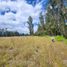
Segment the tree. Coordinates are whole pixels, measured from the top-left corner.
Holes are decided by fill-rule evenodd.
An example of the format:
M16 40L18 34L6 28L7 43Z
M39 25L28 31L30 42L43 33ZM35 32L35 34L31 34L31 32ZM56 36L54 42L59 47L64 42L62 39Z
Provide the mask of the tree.
M44 18L44 17L41 12L39 18L40 22L40 25L43 30L45 29Z
M39 22L40 21L38 25L38 29L36 33L39 35L44 35L45 33L44 34L45 30L45 26L44 17L41 11L39 18Z
M65 18L65 13L64 0L50 0L49 3L47 10L46 19L47 28L48 32L50 29L50 32L53 32L51 34L53 33L56 34L54 33L59 34L60 32L61 35L66 36L67 36L66 34L65 27L65 20L66 16ZM50 28L51 29L48 28L49 26ZM62 8L62 9L61 10L61 8Z
M38 27L38 31L41 30L39 31L44 31L45 27L44 20L44 15L43 17L42 13L41 11L39 18L40 21Z
M5 29L0 29L0 36L20 36L20 33L16 31L8 31L7 28L3 28Z
M57 30L58 30L57 24L55 20L53 10L52 11L52 6L49 5L47 10L46 19L46 30L49 35L56 35L57 34Z
M34 34L33 24L33 20L31 16L30 15L27 22L29 26L29 30L31 36L32 35Z

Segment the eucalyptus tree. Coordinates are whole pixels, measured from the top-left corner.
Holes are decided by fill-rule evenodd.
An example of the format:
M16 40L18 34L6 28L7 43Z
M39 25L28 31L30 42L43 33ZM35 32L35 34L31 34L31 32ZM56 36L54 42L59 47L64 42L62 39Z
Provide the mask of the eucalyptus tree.
M62 35L67 36L65 30L65 17L66 19L65 15L66 15L64 4L64 0L49 0L49 3L47 9L46 20L46 24L47 24L49 25L47 26L51 28L47 28L49 30L57 34L60 33Z
M40 35L41 34L42 35L44 33L45 29L45 24L44 17L42 13L42 11L39 16L39 21L37 33Z
M31 16L30 15L27 22L29 26L28 28L29 28L30 35L33 35L34 34L34 30L33 26L34 28L33 24L33 20Z
M40 25L43 30L45 29L44 17L42 13L41 12L39 17L40 23Z

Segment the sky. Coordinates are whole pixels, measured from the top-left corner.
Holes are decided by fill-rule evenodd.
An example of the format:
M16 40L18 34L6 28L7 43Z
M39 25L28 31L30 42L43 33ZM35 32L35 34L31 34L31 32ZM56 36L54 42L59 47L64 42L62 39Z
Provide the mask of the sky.
M28 24L26 23L28 19L29 16L32 16L33 20L34 28L35 33L37 29L37 25L39 21L39 16L40 12L45 11L46 14L46 10L45 9L47 1L45 0L0 0L0 28L8 28L8 30L14 31L18 31L20 33L29 33ZM44 6L45 4L45 8Z

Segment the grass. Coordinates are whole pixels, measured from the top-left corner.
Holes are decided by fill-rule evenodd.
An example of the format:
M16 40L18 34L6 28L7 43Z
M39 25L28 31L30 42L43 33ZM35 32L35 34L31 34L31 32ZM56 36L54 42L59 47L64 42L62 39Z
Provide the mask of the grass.
M57 41L63 41L65 38L62 36L57 36L55 37Z
M54 38L58 41L64 41L65 44L67 44L67 39L66 39L62 36L57 36Z
M50 38L50 37L47 36L43 37L34 36L30 36L28 37L1 37L0 40L0 67L67 67L67 45L65 45L64 41L58 41L52 42ZM65 41L66 43L67 41L67 40Z

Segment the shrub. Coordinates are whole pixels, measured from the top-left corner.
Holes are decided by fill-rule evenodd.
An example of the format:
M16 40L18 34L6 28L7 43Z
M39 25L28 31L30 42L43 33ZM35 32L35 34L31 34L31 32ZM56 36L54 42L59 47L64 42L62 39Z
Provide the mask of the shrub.
M64 39L64 37L62 36L57 36L54 38L58 41L63 41Z
M47 32L45 30L44 32L42 31L38 32L36 32L35 35L38 36L43 36L47 35Z

